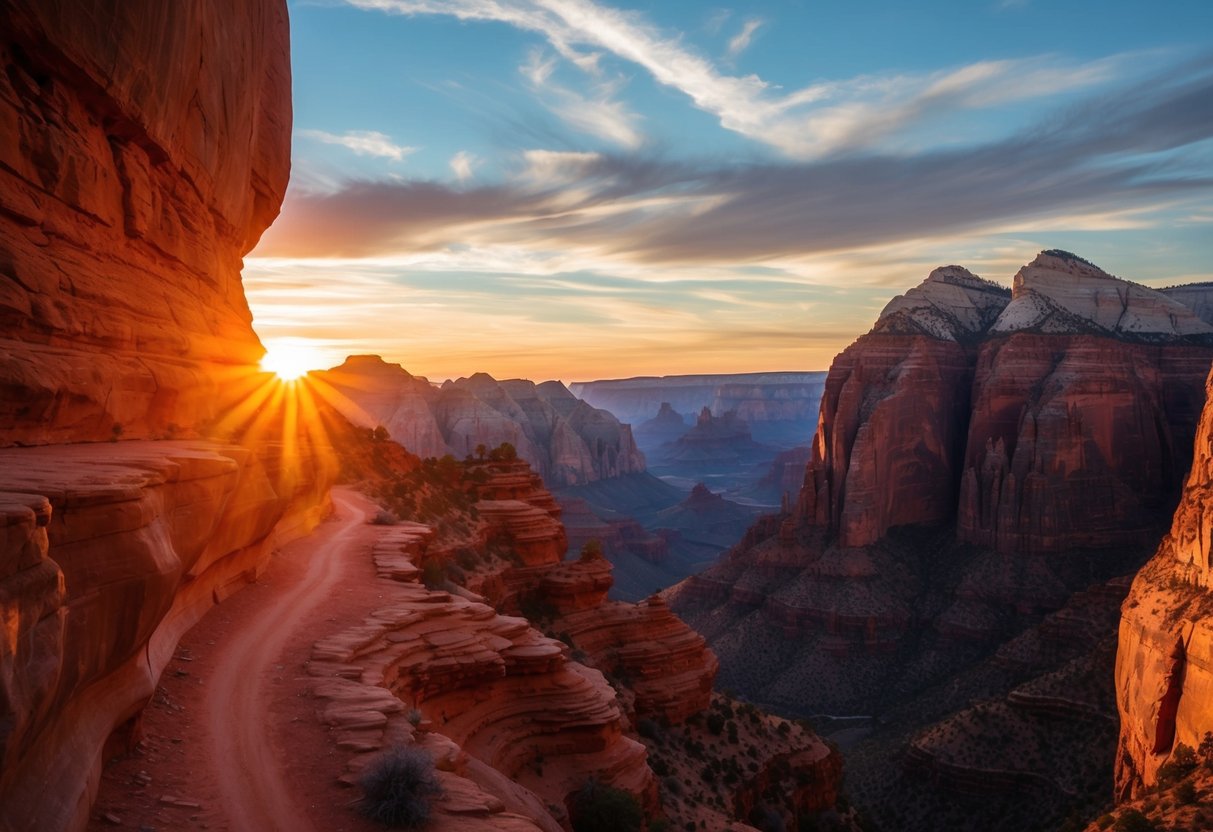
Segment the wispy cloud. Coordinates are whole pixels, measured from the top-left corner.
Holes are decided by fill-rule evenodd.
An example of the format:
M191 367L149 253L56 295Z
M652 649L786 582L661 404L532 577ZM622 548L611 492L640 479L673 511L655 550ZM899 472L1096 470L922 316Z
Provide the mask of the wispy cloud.
M739 32L729 40L727 47L727 55L733 61L742 54L752 43L756 32L764 23L763 19L755 18L747 19Z
M449 162L451 170L460 182L464 182L468 180L473 176L474 168L479 162L478 158L474 155L466 151L461 150L454 154Z
M390 136L378 131L347 131L341 135L314 129L299 130L301 135L314 139L323 143L342 146L357 154L384 158L398 162L402 161L409 155L415 152L418 148L400 145L393 142Z
M575 129L628 149L638 148L644 142L644 136L635 125L639 119L617 96L622 83L617 80L598 79L592 85L591 95L587 96L554 80L555 57L545 58L539 50L533 50L520 70L540 99L551 112Z
M947 110L983 108L1025 98L1054 95L1107 80L1118 65L1115 60L1081 64L1043 59L984 62L948 71L820 82L788 91L755 75L736 76L721 71L708 59L686 45L680 35L666 33L639 14L579 0L345 0L353 6L392 13L445 15L464 20L504 22L545 37L556 53L577 64L598 68L598 56L604 52L645 69L657 82L684 93L696 107L717 117L722 127L775 148L793 158L806 159L871 149L900 127ZM743 47L758 28L747 23L739 35Z
M1073 229L1141 227L1141 212L1213 192L1204 150L1213 136L1213 112L1202 104L1213 96L1213 67L1205 60L1175 68L1173 72L1054 113L1020 134L978 146L961 146L914 154L871 154L794 163L729 165L603 154L532 151L520 158L516 174L501 184L458 190L427 182L350 182L334 194L292 194L280 220L266 233L261 252L295 256L378 256L397 250L434 251L500 246L539 251L560 251L586 262L739 265L933 236L1041 227L1042 218ZM971 90L970 79L960 79L956 86Z

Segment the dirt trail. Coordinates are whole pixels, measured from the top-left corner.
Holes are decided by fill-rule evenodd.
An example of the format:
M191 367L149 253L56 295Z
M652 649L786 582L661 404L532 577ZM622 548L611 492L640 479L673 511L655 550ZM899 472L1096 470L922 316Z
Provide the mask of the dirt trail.
M283 652L290 637L330 596L342 572L344 549L353 544L367 517L370 504L348 491L333 489L333 500L339 511L338 523L323 526L305 540L307 567L300 583L262 608L254 621L231 639L217 663L207 684L209 692L205 716L209 729L211 748L210 760L215 760L222 802L234 832L260 832L273 829L306 832L315 828L285 780L281 753L274 749L269 716L271 703L267 682L276 665L281 665Z

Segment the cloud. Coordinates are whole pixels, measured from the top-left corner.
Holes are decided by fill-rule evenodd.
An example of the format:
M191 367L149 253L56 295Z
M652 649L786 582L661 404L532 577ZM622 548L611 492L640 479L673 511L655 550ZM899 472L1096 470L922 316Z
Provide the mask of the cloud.
M1213 136L1213 111L1203 104L1213 97L1213 66L1206 57L1142 83L1076 104L1013 136L977 146L950 147L911 154L869 154L795 162L735 164L536 150L519 157L516 174L500 184L457 190L432 182L355 181L330 194L290 193L279 221L267 232L258 253L302 257L378 257L401 251L450 252L478 249L560 252L562 260L622 268L629 264L748 264L932 237L1038 227L1049 218L1061 228L1141 227L1144 212L1209 194L1213 186L1206 153ZM940 83L939 95L972 89L972 78Z
M298 131L301 135L312 138L324 143L342 146L357 154L384 158L398 162L402 161L409 155L416 152L418 148L394 144L387 134L376 131L348 131L342 134L335 134L320 130L306 129Z
M589 62L597 71L599 54L604 52L645 69L657 82L684 93L696 107L715 116L723 128L772 147L793 158L808 159L871 148L896 129L949 108L979 108L1035 96L1053 95L1106 80L1118 61L1097 61L1087 65L1055 61L1045 66L1040 59L988 62L947 72L868 77L822 82L788 91L753 74L740 76L723 73L709 60L685 45L680 35L668 35L639 14L581 0L345 0L358 8L408 15L445 15L468 21L498 21L541 35L560 56L580 65ZM754 35L748 22L740 34Z
M734 37L729 40L727 47L727 54L730 60L734 60L750 46L757 31L765 22L757 17L746 20L741 29Z
M452 171L456 177L461 182L466 181L472 177L474 168L479 161L477 157L466 151L461 150L454 154L449 163Z
M638 119L617 96L621 85L619 80L599 80L593 84L592 95L588 96L551 79L555 68L555 58L545 59L539 50L533 50L520 71L549 110L575 129L628 149L638 148L644 142L644 136L635 126Z

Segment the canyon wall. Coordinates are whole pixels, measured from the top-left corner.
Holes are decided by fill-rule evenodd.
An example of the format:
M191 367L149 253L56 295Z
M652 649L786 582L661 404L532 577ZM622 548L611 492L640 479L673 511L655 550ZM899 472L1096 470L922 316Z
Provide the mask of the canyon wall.
M376 356L351 356L339 367L309 375L324 396L354 423L369 427L383 426L395 440L422 457L452 454L459 459L475 454L481 444L490 450L507 441L554 487L578 485L644 471L646 461L633 440L630 426L622 424L608 412L591 407L575 397L558 381L537 384L524 380L498 381L483 373L445 383L439 388Z
M0 711L0 829L82 829L104 757L137 739L139 716L181 634L216 603L255 576L280 542L308 531L322 516L336 465L324 436L286 431L284 417L260 397L274 382L254 366L263 353L240 284L241 260L278 212L289 174L291 114L287 9L282 0L259 0L234 7L209 0L119 4L94 0L15 0L0 7L0 415ZM195 438L217 434L243 437L241 444Z
M1195 457L1170 529L1154 556L1138 574L1122 609L1115 679L1121 727L1116 766L1116 794L1119 799L1131 798L1156 782L1159 769L1181 744L1196 750L1213 727L1213 477L1213 405L1206 403L1195 439Z
M213 420L229 374L243 375L262 355L240 283L241 260L277 213L289 176L291 113L288 27L285 4L269 0L244 4L235 12L210 0L117 4L88 0L14 0L0 11L0 233L0 445L155 437L182 433Z
M945 642L961 637L980 644L1063 604L1070 593L1137 567L1177 501L1213 352L1213 327L1168 295L1119 279L1066 252L1044 252L1017 273L1011 293L958 267L937 268L922 285L889 302L873 329L837 357L827 378L812 454L799 497L788 513L766 522L718 565L684 583L673 595L673 608L707 633L722 659L723 682L769 700L810 708L868 707L893 694L899 660L872 666L863 656L884 652L958 656ZM851 683L805 688L807 678L820 678L822 652L857 664L889 685L870 684L863 702L849 701ZM772 650L772 633L799 639ZM911 632L928 636L913 643L902 640Z

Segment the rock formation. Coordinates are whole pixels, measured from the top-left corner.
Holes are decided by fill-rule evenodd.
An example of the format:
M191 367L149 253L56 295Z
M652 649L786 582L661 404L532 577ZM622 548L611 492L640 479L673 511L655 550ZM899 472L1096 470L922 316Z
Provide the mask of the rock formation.
M243 375L263 355L240 284L241 259L276 215L288 179L291 120L287 14L284 3L262 0L222 14L208 2L146 6L79 0L15 0L0 10L0 51L6 69L0 80L0 262L0 445L163 436L205 425L214 418L232 375Z
M673 409L668 402L662 402L660 409L655 416L639 424L634 431L637 443L643 447L652 449L667 443L676 441L688 432L690 427L685 421L682 415Z
M480 445L490 449L508 441L552 486L571 486L643 471L646 465L627 425L577 399L559 382L536 384L523 380L498 381L483 373L446 383L440 389L375 356L353 356L333 370L311 374L328 396L329 401L355 423L368 427L384 426L392 437L420 456L440 456L450 453L460 459L475 454Z
M288 178L291 116L286 3L262 0L223 10L208 2L153 4L15 0L0 8L0 263L0 620L0 826L6 829L82 829L104 756L137 739L139 717L180 635L212 606L258 573L276 544L310 529L322 512L335 465L324 437L285 431L282 416L256 395L273 382L254 368L262 353L240 284L241 259L276 215ZM188 437L241 433L259 428L246 446Z
M1117 798L1126 799L1155 783L1159 769L1182 744L1196 750L1213 726L1213 615L1209 614L1213 583L1210 555L1213 521L1213 404L1206 403L1195 439L1195 456L1170 530L1154 556L1138 574L1122 611L1116 667L1117 702L1120 710L1121 730L1116 766Z
M569 386L573 393L592 405L609 411L622 420L637 425L657 415L665 403L678 413L696 413L706 406L716 413L734 409L751 424L789 422L796 424L812 423L815 416L825 374L820 372L760 373L669 376L575 382Z
M706 635L722 660L722 682L769 702L834 713L871 713L916 696L931 684L962 672L979 652L993 648L1094 582L1129 572L1141 562L1177 499L1213 350L1213 329L1175 297L1198 298L1200 292L1168 295L1113 277L1068 253L1044 252L1016 275L1012 294L955 266L935 270L923 284L888 303L873 329L837 357L828 376L813 451L799 497L786 514L763 520L719 565L683 583L671 596L672 607Z

